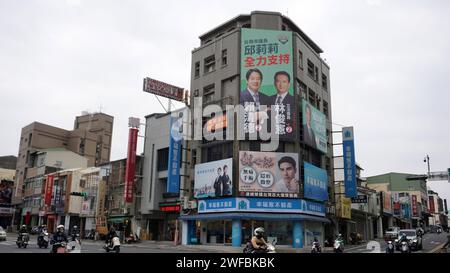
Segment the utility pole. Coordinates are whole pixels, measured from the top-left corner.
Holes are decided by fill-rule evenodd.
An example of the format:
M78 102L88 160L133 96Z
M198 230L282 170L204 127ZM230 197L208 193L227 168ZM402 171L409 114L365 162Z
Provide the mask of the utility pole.
M424 158L424 162L427 162L428 171L427 175L428 173L428 177L430 174L430 165L429 158L430 160L429 155L428 155Z

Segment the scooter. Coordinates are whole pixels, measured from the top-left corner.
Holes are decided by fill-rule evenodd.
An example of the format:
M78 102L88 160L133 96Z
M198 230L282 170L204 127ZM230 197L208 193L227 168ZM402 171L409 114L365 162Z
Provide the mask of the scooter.
M120 251L120 242L119 237L116 236L112 238L111 242L105 244L105 246L103 247L106 251L107 252L114 251L112 252L119 253Z
M38 237L37 240L37 244L39 248L45 247L43 248L48 248L49 242L49 235L47 231L43 231Z
M393 244L392 241L388 241L386 249L386 253L394 253L395 249Z
M26 248L27 246L29 241L29 237L28 233L20 233L18 238L16 242L17 245L20 249L21 247Z
M334 252L337 253L343 253L344 251L343 245L343 241L342 240L338 240L336 239L334 243Z
M409 246L409 243L408 243L404 241L401 243L400 252L403 253L411 253L411 250Z
M249 254L250 253L257 253L257 251L252 247L251 242L248 242L244 248L243 251L243 253ZM265 253L276 253L276 249L275 247L276 243L274 241L273 245L272 243L266 243L267 247L265 250Z
M319 242L313 242L312 246L311 253L321 253L321 248Z

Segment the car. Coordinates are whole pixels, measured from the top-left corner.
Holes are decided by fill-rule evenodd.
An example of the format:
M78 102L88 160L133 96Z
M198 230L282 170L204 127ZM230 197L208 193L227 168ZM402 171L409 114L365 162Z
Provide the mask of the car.
M400 228L395 226L393 227L389 227L386 231L384 237L385 241L389 241L398 238Z
M0 226L0 241L6 241L6 232L3 228L3 227Z
M399 234L397 239L395 239L395 244L396 250L400 250L400 240L402 236L402 234L405 234L410 246L411 250L419 250L423 249L422 240L422 235L421 235L414 229L401 229L403 230L399 230Z

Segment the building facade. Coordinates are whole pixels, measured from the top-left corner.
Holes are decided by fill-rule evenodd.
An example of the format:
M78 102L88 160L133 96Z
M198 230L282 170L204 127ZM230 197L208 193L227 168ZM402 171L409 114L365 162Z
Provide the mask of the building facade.
M22 128L17 161L13 200L12 202L16 207L15 225L19 224L22 212L20 205L23 200L24 186L24 182L27 178L32 177L28 173L29 169L33 168L32 154L39 150L50 148L62 148L78 154L88 159L88 166L94 166L109 161L111 147L113 124L113 117L103 113L95 113L76 117L74 126L74 130L70 131L37 122L34 122Z
M332 150L331 121L331 105L329 67L320 56L323 51L292 21L279 13L255 11L248 15L240 15L200 36L200 46L192 51L191 96L190 112L194 113L190 122L194 127L194 140L189 141L190 163L187 171L189 178L182 181L181 187L190 193L189 201L196 200L198 205L182 213L182 244L198 243L229 244L240 246L251 237L254 229L260 226L265 227L267 236L279 244L300 247L307 245L316 237L322 242L325 235L325 225L331 223L325 216L334 199ZM269 143L261 127L280 138L277 147L268 151L263 144ZM253 78L261 88L258 93L250 94ZM236 115L225 112L227 105L234 107ZM195 138L199 127L204 129L202 139ZM312 114L315 125L316 132L308 127ZM195 110L202 108L203 116L195 116ZM213 181L216 173L223 186ZM236 106L242 106L243 112L236 112ZM206 107L214 107L215 116ZM207 134L213 134L216 138L210 139ZM269 111L260 105L268 105ZM283 176L288 168L290 173ZM264 113L269 117L261 118ZM309 138L314 132L316 137Z

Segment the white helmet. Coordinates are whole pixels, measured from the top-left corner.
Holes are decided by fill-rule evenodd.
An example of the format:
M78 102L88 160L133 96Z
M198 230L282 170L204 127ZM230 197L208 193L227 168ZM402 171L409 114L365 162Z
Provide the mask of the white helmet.
M65 228L64 225L58 225L57 227L58 231L60 229L64 229Z
M254 234L255 236L262 235L263 235L265 231L264 228L260 227L259 227L254 230Z

